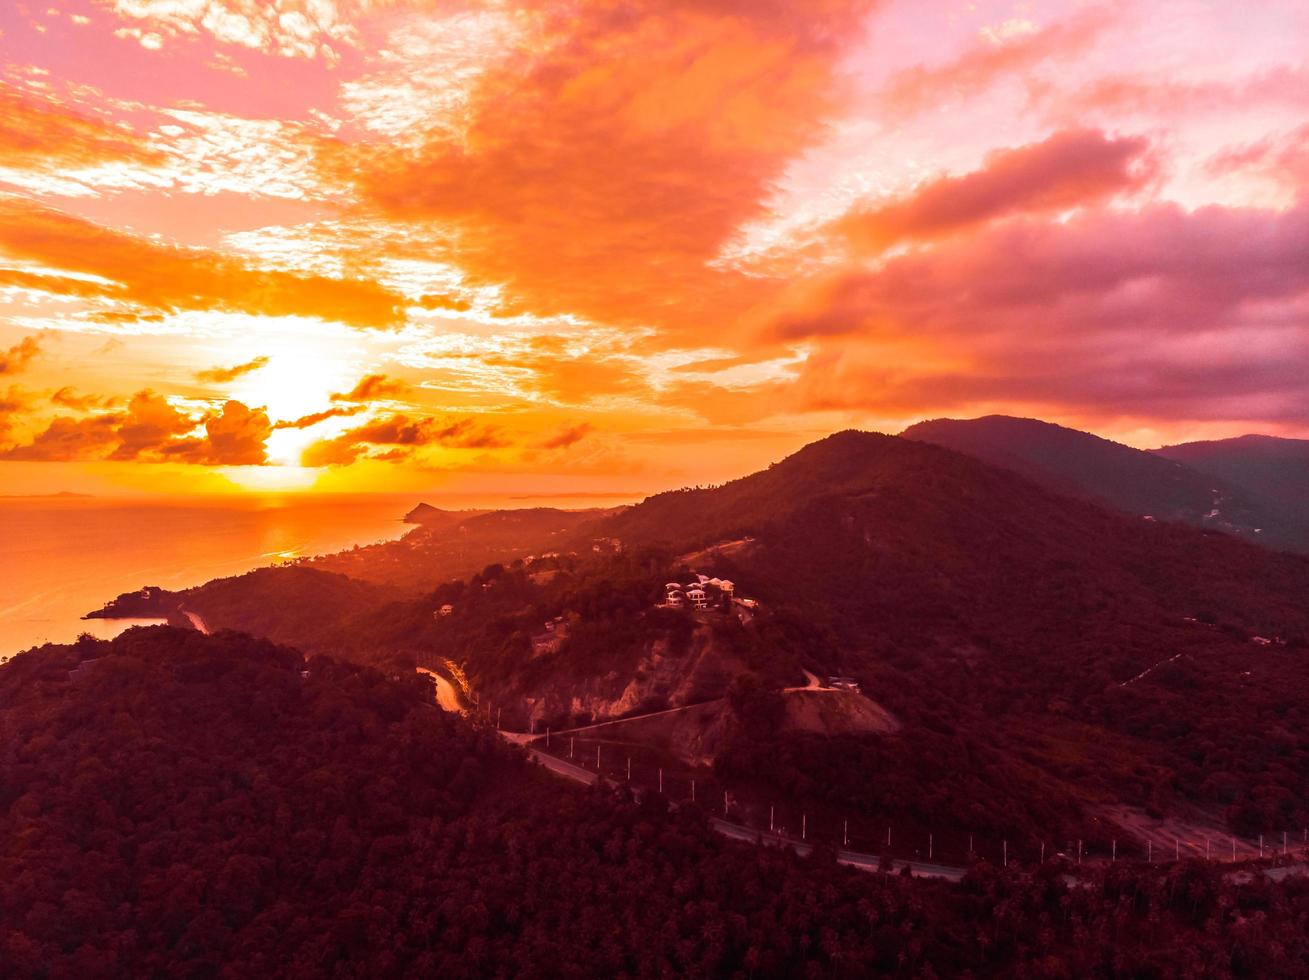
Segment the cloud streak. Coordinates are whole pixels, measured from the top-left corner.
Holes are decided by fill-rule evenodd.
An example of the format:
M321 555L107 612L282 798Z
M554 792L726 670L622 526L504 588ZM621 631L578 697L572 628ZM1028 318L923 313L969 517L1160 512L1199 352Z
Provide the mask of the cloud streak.
M221 310L270 316L300 315L341 322L364 328L391 328L400 325L402 298L363 279L342 279L257 268L244 261L211 251L163 244L115 230L51 209L13 198L0 198L0 255L36 263L57 271L55 275L34 277L28 272L0 268L0 283L41 287L54 293L81 298L99 297L147 314L194 310ZM77 273L79 278L58 275L58 271Z
M213 383L226 383L260 369L268 364L270 359L266 356L258 356L249 361L226 368L219 367L211 368L197 372L195 376L198 381Z

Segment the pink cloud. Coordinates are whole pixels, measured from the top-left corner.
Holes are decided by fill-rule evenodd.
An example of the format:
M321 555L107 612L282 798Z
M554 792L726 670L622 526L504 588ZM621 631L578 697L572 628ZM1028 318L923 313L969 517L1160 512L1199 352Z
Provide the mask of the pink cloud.
M1006 38L1000 43L990 40L978 43L950 62L937 66L917 66L900 72L892 78L878 99L881 110L899 117L909 117L924 111L946 99L975 96L998 82L1022 77L1045 62L1080 55L1093 45L1116 21L1117 4L1104 4L1086 8L1070 17L1055 21L1038 30Z
M1208 208L1192 212L1161 205L1136 213L1092 211L1065 222L1021 218L925 251L896 257L875 270L848 269L798 297L771 324L775 336L818 343L795 388L793 407L862 409L922 414L976 404L1035 404L1109 413L1128 411L1168 418L1235 417L1309 423L1309 395L1302 380L1309 375L1309 205L1286 212ZM904 361L890 361L879 352L887 344L910 345Z
M1144 158L1147 142L1139 137L1111 137L1097 130L1073 130L1055 134L1040 143L992 152L982 168L961 176L942 177L921 186L907 199L853 211L835 224L859 248L876 252L903 239L930 239L957 232L1007 215L1045 212L1093 203L1120 192L1139 189L1151 175L1151 165Z

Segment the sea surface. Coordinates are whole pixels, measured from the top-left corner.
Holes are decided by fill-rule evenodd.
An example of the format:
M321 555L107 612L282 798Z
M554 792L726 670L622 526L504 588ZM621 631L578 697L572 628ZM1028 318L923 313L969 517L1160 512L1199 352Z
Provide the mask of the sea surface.
M376 497L214 498L174 503L145 502L106 498L0 498L0 659L42 642L70 642L83 632L108 638L141 620L84 620L80 617L118 595L151 584L175 590L301 556L327 553L400 536L410 528L400 520L415 502L412 498Z

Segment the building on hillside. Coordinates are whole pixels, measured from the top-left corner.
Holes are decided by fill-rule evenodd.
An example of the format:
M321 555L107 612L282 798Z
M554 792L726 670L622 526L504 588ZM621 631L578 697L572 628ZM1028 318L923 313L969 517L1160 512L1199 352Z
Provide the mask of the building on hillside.
M682 588L681 584L676 582L670 582L665 584L665 599L660 605L665 608L679 609L684 607L686 603L686 595Z
M544 626L544 632L531 636L532 654L533 658L557 652L569 635L569 623L564 615L559 615L546 622Z
M860 686L855 679L847 676L828 676L826 683L826 687L842 690L846 690L856 693L860 693Z
M439 607L433 614L433 618L437 619L451 615L455 609L452 604L447 603Z
M104 658L91 658L82 661L74 668L68 671L68 680L79 683L86 678L95 667Z
M736 612L739 617L742 611L734 608L734 603L746 603L751 611L757 604L752 600L736 599L734 583L729 580L696 575L694 580L684 586L678 582L669 582L664 584L664 598L658 607L676 609L688 607L699 610L720 610L724 612Z

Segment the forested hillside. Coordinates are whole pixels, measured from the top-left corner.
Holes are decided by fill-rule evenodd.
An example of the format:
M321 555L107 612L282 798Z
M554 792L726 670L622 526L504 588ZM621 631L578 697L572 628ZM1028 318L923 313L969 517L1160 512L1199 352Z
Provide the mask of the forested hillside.
M878 708L899 720L893 733L801 731L728 719L712 751L719 780L760 796L840 806L855 817L935 826L942 832L1124 839L1132 833L1102 815L1109 805L1216 826L1247 836L1299 831L1309 824L1309 606L1309 560L1180 525L1133 518L1051 492L1013 473L931 444L849 431L823 440L758 474L718 487L661 494L584 530L621 542L621 553L596 553L574 541L578 555L494 565L412 597L310 569L280 569L210 584L186 595L213 628L232 627L391 670L453 661L471 682L473 701L496 706L506 727L556 726L720 698L740 676L758 678L767 692L803 682L800 671L852 676ZM664 581L681 581L693 571L730 579L761 603L749 617L708 616L658 609ZM556 619L567 628L539 642Z
M1238 487L1302 529L1309 528L1309 440L1282 438L1264 435L1248 435L1231 439L1196 442L1160 448L1154 451L1157 455L1182 464ZM1309 541L1308 530L1304 540Z
M821 848L811 859L719 840L693 807L672 811L654 794L638 803L618 791L576 789L542 774L489 733L435 708L418 677L392 681L381 674L234 634L212 636L159 627L132 630L114 641L39 648L0 668L0 973L8 977L185 976L868 976L992 975L1295 976L1309 959L1309 887L1303 879L1237 881L1201 864L1149 869L1123 865L1074 885L1057 863L1039 870L978 867L957 887L841 868Z
M942 446L1018 473L1054 491L1087 500L1135 516L1165 521L1177 521L1225 532L1269 547L1307 549L1306 525L1252 493L1240 483L1186 464L1184 458L1140 450L1085 432L1034 419L990 416L976 419L938 419L919 423L906 429L900 437ZM1300 487L1300 499L1309 507L1309 482Z
M443 580L468 577L491 563L507 563L530 554L548 553L575 546L590 551L596 527L616 511L612 509L564 510L553 508L526 508L489 511L455 512L416 508L407 516L420 526L399 539L305 560L301 563L319 570L340 573L406 593L424 592Z
M907 724L896 743L869 737L835 745L796 735L743 743L719 764L725 775L766 780L780 789L865 801L869 811L911 805L964 820L1029 827L1024 817L1065 801L1123 801L1164 814L1193 803L1245 833L1299 828L1309 821L1309 745L1304 714L1309 692L1309 558L1269 551L1219 534L1130 518L1051 493L1013 474L934 446L853 431L830 437L751 477L718 488L661 494L611 522L634 547L645 540L688 549L749 535L753 543L716 562L715 573L750 583L763 604L789 604L807 610L814 633L830 636L838 658L825 667L852 675ZM868 786L870 772L899 774Z

